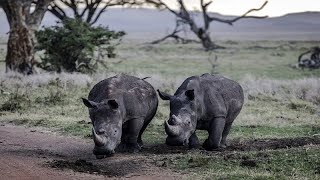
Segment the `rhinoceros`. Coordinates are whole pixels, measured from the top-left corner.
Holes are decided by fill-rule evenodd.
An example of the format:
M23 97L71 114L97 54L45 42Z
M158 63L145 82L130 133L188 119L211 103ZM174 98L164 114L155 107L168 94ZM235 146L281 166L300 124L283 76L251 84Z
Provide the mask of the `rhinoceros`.
M209 135L203 144L203 147L207 150L213 150L219 148L223 148L227 146L226 138L229 133L232 123L240 112L244 102L244 96L242 87L236 82L219 75L204 74L200 76L194 76L187 78L177 90L174 95L170 95L164 92L158 91L160 98L164 100L170 100L170 114L169 119L165 121L165 130L167 134L166 144L175 146L184 145L189 145L190 149L199 147L199 141L196 135L196 129L203 130L207 130Z
M95 85L89 93L88 99L83 99L84 105L88 107L90 118L92 122L92 134L95 145L93 152L98 159L110 156L116 151L124 152L136 152L140 151L143 144L141 137L147 126L156 114L158 103L157 93L151 85L143 79L140 79L136 77L122 74L103 80Z

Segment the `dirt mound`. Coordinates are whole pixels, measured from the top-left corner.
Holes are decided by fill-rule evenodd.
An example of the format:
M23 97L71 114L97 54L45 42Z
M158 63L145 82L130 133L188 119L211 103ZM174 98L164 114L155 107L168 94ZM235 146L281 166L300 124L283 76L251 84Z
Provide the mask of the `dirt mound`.
M72 170L76 172L79 172L93 174L102 175L110 177L121 177L131 173L136 173L140 171L139 164L135 162L129 161L122 162L118 163L113 163L112 165L108 166L96 165L83 159L79 159L75 161L59 160L54 160L50 162L48 162L49 167L54 168L56 168L62 170Z

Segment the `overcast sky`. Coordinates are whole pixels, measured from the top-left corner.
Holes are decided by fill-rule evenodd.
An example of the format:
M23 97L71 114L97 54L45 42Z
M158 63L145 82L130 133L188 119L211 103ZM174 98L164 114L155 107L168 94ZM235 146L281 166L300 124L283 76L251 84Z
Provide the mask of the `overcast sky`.
M280 16L286 14L295 12L314 11L320 11L320 0L269 0L269 3L264 7L266 8L253 15L259 15ZM248 9L260 7L266 0L211 0L214 2L210 6L210 11L217 12L222 14L231 15L238 15L242 14L248 10ZM183 0L188 4L190 8L194 9L198 7L200 0ZM174 6L176 1L172 0L163 0L168 3L172 6Z

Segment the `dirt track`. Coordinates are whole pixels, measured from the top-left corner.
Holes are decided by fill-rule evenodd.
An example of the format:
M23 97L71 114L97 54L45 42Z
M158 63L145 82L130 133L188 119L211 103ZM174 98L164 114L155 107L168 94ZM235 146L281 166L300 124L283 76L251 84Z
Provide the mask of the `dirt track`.
M123 154L117 153L113 156L102 160L97 160L92 153L93 144L92 140L73 137L66 137L50 132L32 128L8 125L0 125L0 180L19 180L30 179L30 180L41 179L124 179L128 178L133 179L150 179L154 180L159 179L185 179L186 176L157 165L157 160L152 157L156 156L161 159L163 154L177 154L182 155L189 152L183 147L169 147L163 144L153 145L146 146L139 154ZM320 136L314 136L310 137L285 138L281 139L265 139L241 141L242 140L233 140L228 148L211 152L203 150L198 151L205 155L222 155L228 159L231 154L236 151L259 151L269 149L283 149L303 146L311 144L316 145L320 144Z
M10 125L2 125L0 128L0 170L1 174L0 179L6 180L11 179L18 180L31 179L29 180L42 179L117 179L131 178L129 179L175 179L180 178L183 176L154 165L153 161L146 156L142 156L138 154L117 154L113 157L101 160L96 160L92 153L92 141L73 137L65 137L49 132ZM74 169L75 171L69 170Z

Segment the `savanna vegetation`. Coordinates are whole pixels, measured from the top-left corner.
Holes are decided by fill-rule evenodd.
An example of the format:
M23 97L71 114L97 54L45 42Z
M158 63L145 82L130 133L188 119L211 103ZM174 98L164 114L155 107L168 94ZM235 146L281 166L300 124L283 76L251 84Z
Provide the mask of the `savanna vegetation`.
M250 179L320 179L320 121L320 70L302 70L296 68L297 58L301 53L318 44L318 42L260 41L222 41L218 43L229 48L208 52L204 51L198 44L179 44L167 43L156 45L145 44L135 41L126 40L116 49L118 56L113 59L107 59L107 67L100 66L96 73L89 75L74 73L44 73L26 76L16 73L4 73L4 63L1 64L0 89L0 122L45 128L67 135L71 135L89 138L91 131L90 123L86 107L82 104L81 97L86 97L94 84L103 79L119 73L125 73L141 77L152 77L147 79L155 88L172 93L186 77L206 73L221 74L236 80L243 86L245 94L245 106L236 120L229 136L233 149L213 152L207 152L203 150L188 150L184 148L164 148L165 135L163 123L168 117L169 110L167 102L161 101L156 115L143 136L147 150L140 152L146 157L154 160L155 165L165 168L170 168L180 173L187 174L190 179L237 179L241 178ZM206 132L199 131L198 135L202 143L206 137ZM1 58L5 56L5 46Z

